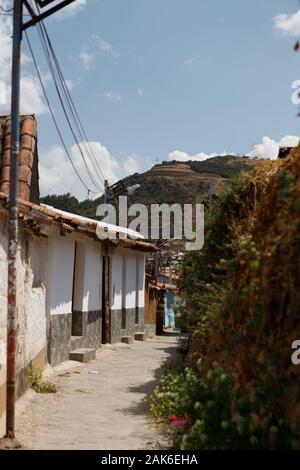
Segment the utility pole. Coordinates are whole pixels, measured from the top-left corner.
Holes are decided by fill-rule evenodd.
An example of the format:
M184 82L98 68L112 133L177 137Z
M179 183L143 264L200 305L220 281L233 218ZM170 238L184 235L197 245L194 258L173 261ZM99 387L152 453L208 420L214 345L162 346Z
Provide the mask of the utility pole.
M16 344L17 322L17 261L18 239L18 169L19 147L19 136L20 130L19 119L20 97L20 65L22 30L22 18L23 0L14 0L13 27L12 77L11 90L11 134L10 157L10 180L9 203L8 247L8 276L7 313L7 399L6 411L7 415L6 422L6 437L13 439L15 432L15 393L16 371Z
M27 0L14 0L13 15L13 34L12 57L11 102L11 131L10 154L10 176L9 199L8 244L8 270L7 303L7 366L6 403L6 439L13 441L15 437L15 400L16 378L17 322L18 309L17 298L17 265L18 243L18 182L19 150L20 128L20 93L21 51L22 31L36 24L76 0L65 0L41 13L38 8L38 15L33 9ZM54 0L36 0L36 5L43 8L54 2ZM23 24L23 9L24 5L31 16L31 20Z

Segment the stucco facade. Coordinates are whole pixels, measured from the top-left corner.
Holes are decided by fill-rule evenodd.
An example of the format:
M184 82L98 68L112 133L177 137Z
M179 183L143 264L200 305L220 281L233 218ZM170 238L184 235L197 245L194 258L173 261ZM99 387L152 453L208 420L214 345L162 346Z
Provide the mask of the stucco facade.
M145 253L156 249L149 243L144 241L142 236L132 230L63 211L40 203L39 192L37 129L35 116L28 115L20 117L19 170L18 193L19 240L17 262L17 304L18 308L16 344L17 396L21 395L27 387L29 366L32 361L42 365L48 361L52 366L70 358L77 358L78 350L91 358L102 342L118 342L125 335L133 335L135 331L143 331L143 278L145 270ZM0 312L0 436L4 431L6 396L7 318L7 293L8 249L7 231L10 179L11 117L0 117ZM11 354L15 345L11 340Z
M134 332L144 332L144 296L145 254L131 249L119 248L104 249L101 243L71 234L61 236L59 230L45 228L46 237L38 237L23 230L21 226L18 256L18 306L17 393L19 397L27 388L29 364L33 361L43 366L47 361L53 366L68 359L71 351L80 348L99 348L102 342L103 276L102 269L104 253L110 260L109 319L110 343L120 342L124 336L134 336ZM7 280L7 217L0 213L0 347L0 434L4 433L5 413L6 351Z
M45 365L47 359L46 342L46 288L43 274L46 270L45 241L32 236L26 233L21 229L21 235L18 250L18 338L16 362L17 379L16 390L17 398L25 391L28 385L28 370L30 361L40 365ZM0 215L0 336L0 436L4 433L5 426L6 374L6 342L7 294L7 218Z
M122 337L127 336L133 336L135 332L143 332L144 324L144 288L145 266L145 254L123 249L115 249L112 254L111 275L111 343L120 342Z

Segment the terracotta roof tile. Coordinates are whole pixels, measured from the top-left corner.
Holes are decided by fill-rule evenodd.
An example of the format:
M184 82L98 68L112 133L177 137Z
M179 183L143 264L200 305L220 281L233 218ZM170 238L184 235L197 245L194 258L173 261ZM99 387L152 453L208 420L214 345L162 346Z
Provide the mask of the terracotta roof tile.
M21 199L38 203L39 201L38 174L38 166L37 162L38 158L37 145L37 129L36 120L33 115L25 115L20 117L20 142L19 165L19 196ZM0 121L0 191L8 195L9 194L10 172L10 159L11 137L11 116L1 116Z
M100 239L97 235L97 229L101 223L91 219L82 218L70 213L60 211L48 206L36 204L25 200L19 199L19 217L24 219L25 218L27 222L49 225L53 224L68 232L75 231L89 237L101 243L105 243L144 252L154 252L158 249L152 244L143 240L126 238L122 239L117 237L113 239ZM7 209L7 203L8 199L7 195L0 192L0 208ZM108 232L118 233L117 230L104 230L106 224L102 224L103 231Z

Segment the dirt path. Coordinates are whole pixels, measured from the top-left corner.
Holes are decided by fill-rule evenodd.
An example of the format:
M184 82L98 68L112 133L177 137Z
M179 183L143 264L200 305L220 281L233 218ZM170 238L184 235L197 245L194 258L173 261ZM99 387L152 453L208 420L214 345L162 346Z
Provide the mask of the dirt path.
M145 398L153 389L161 372L160 364L176 352L176 336L163 336L151 341L137 342L130 346L121 345L104 348L97 355L97 359L85 365L67 364L68 372L61 367L56 369L50 380L59 386L59 393L47 395L35 395L28 400L28 396L19 401L17 415L17 437L26 449L80 449L115 450L156 449L163 444L163 440L157 429L151 424Z

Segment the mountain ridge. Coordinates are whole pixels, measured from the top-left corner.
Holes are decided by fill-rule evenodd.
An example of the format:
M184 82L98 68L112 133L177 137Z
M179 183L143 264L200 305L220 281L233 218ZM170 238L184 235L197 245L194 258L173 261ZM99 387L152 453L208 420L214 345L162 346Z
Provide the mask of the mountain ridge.
M219 156L213 157L204 161L189 161L183 162L175 161L165 161L155 165L144 173L137 173L128 176L123 179L125 186L129 186L139 184L140 188L132 195L128 197L128 204L133 204L138 203L148 205L156 203L165 203L169 204L178 203L183 204L201 202L208 197L209 192L217 193L226 187L230 183L230 179L242 171L248 172L257 164L259 160L241 156L227 155L229 156ZM80 202L73 196L69 193L60 195L49 195L42 198L41 202L51 205L59 209L70 211L91 218L95 218L97 206L103 202L103 196L94 200L87 199Z

